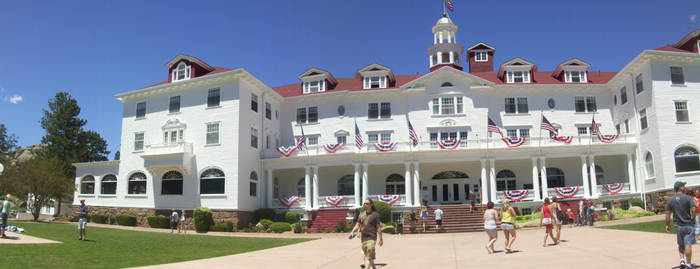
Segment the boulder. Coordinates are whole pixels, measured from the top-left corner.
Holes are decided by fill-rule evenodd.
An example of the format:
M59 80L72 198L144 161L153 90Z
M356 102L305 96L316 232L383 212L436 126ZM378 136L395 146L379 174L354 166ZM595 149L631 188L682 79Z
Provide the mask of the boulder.
M629 210L637 213L643 213L645 210L642 208L638 206L633 206L629 208Z
M395 227L391 226L386 226L382 227L382 229L383 234L384 233L395 234L396 232L396 231Z

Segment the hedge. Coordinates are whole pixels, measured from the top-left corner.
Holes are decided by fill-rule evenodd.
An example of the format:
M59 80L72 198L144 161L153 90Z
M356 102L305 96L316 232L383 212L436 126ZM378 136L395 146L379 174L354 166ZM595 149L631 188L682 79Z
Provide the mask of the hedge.
M274 209L268 208L262 208L254 211L254 216L253 223L258 223L260 220L265 219L270 220L274 220L276 215Z
M234 225L232 221L227 221L225 225L226 227L226 232L233 232L234 228Z
M299 217L297 213L295 212L289 211L284 214L284 221L291 224L299 221Z
M206 232L213 223L214 225L213 218L213 211L206 207L199 207L194 209L193 215L196 232Z
M108 222L109 216L100 214L94 214L89 216L92 222L97 223L105 224Z
M110 216L109 219L109 224L116 224L116 218L114 216Z
M286 232L287 231L291 231L291 227L289 223L285 222L275 222L271 224L270 229L271 232L280 233Z
M380 221L383 223L389 222L391 219L391 207L388 203L376 200L373 201L379 215ZM360 211L364 212L364 206Z
M226 230L226 225L222 223L217 223L213 225L212 224L209 228L209 231L225 232Z
M151 216L147 218L147 219L149 226L153 228L162 228L166 229L170 228L170 219L169 217L161 216Z
M126 215L119 215L116 217L117 223L118 225L127 226L136 226L137 222L137 220L136 216Z
M263 232L264 231L268 231L270 227L274 222L270 220L266 219L261 219L259 223L262 227Z

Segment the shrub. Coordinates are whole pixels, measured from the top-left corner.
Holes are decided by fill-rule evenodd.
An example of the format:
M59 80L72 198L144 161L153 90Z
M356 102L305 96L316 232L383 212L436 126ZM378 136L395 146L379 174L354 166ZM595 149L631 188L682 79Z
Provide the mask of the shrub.
M347 232L348 228L347 229L346 221L344 220L342 220L338 222L335 227L335 232L343 232L341 233Z
M391 217L391 207L388 203L376 200L373 201L379 215L380 222L385 223L385 222L389 222ZM364 206L361 211L364 212Z
M296 223L291 224L291 227L295 234L296 233L304 233L305 231L305 227L302 225L303 224L298 222Z
M642 199L638 198L633 198L629 200L630 207L631 206L637 206L643 208L644 208L644 205Z
M225 232L226 230L226 225L222 223L217 223L213 225L212 224L209 228L209 231Z
M285 222L275 222L270 225L270 231L273 232L278 233L282 233L287 231L291 231L291 227L289 223Z
M276 215L274 210L270 208L262 208L255 211L254 212L254 217L253 221L254 223L258 223L261 219L274 220L276 216Z
M392 222L383 223L384 226L394 226L392 227L397 228L397 223L392 221Z
M137 222L137 220L136 216L126 215L118 215L116 218L118 225L127 226L136 226Z
M195 228L196 232L206 232L213 223L213 214L212 210L206 207L196 207L193 213Z
M229 220L230 221L226 221L225 226L226 226L226 230L224 231L229 232L233 232L234 228L233 222Z
M109 219L109 223L112 224L116 224L117 222L116 223L116 218L114 216L110 216Z
M99 223L103 224L107 223L108 219L108 216L106 215L96 214L92 214L94 215L90 215L90 219L95 223Z
M299 218L298 214L295 212L289 211L284 214L284 221L285 221L291 224L294 223L298 222Z
M258 231L254 228L247 227L243 229L243 232L256 232Z
M147 218L148 223L150 227L155 228L162 228L166 229L170 228L170 219L169 217L161 216L152 216Z
M261 219L257 226L256 227L260 228L258 229L264 231L268 231L273 223L274 223L273 221L266 219Z
M78 222L79 218L78 216L71 216L67 219L71 222Z

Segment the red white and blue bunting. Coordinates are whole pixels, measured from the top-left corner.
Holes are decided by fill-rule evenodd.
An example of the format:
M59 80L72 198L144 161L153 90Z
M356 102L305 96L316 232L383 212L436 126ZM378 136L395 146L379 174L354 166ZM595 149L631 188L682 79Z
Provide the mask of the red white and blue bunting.
M281 203L288 208L291 208L292 204L293 205L300 200L300 197L296 196L293 196L289 197L280 197L279 199L280 203Z
M614 183L612 184L604 184L603 187L608 193L613 194L617 194L621 192L624 188L624 183Z
M504 191L504 196L510 200L515 202L520 201L526 198L528 194L529 190L515 190L511 191Z
M461 141L460 139L450 139L448 140L437 140L437 143L441 149L451 150L455 149L460 145Z
M339 149L343 148L346 144L347 143L340 143L338 144L327 144L323 145L323 147L328 153L332 154L336 153Z
M526 139L525 137L503 137L502 139L506 144L509 148L513 148L518 147L524 144Z
M600 141L607 144L612 143L618 138L618 134L607 135L599 134L598 133L598 137L599 141Z
M579 186L575 186L573 187L565 187L555 188L556 193L561 197L564 198L569 198L573 197L577 194L579 190Z
M374 144L376 149L381 152L386 152L393 151L396 147L398 144L398 142L377 142L375 143Z
M336 207L342 203L347 197L348 196L325 196L324 199L328 205L333 206L331 207Z
M297 146L291 146L287 147L283 146L281 146L277 148L277 151L281 154L286 157L289 157L292 153L298 149Z
M390 205L394 205L400 199L400 195L376 195L377 200L388 203Z
M550 136L551 139L556 141L565 143L566 144L570 144L572 141L574 137L575 136Z

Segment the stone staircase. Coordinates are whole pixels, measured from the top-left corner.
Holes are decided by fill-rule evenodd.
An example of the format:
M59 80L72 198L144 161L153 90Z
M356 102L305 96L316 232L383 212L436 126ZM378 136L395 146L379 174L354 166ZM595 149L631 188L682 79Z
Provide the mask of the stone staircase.
M428 209L428 218L426 221L426 233L432 233L437 232L435 229L435 223L434 210L440 207L443 211L443 223L441 232L471 232L484 231L483 224L483 216L482 205L476 205L473 212L471 214L470 211L471 205L442 205L438 206L430 206ZM415 225L417 234L422 232L422 226L420 216L420 212L417 212L416 217L418 220ZM405 221L403 232L406 233L410 233L411 221Z
M321 232L329 230L335 232L336 227L339 222L345 222L346 220L348 209L320 209L316 214L312 220L307 232L311 233L316 232Z

